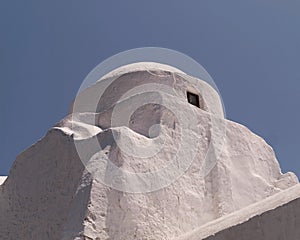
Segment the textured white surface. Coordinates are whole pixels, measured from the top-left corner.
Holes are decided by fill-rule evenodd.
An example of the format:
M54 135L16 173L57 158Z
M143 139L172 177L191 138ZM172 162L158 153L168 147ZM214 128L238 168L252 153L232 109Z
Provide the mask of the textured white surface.
M216 165L206 177L201 174L205 156L212 138L212 115L221 117L222 111L219 99L214 90L206 84L201 85L211 94L204 97L208 104L217 108L202 110L186 102L186 89L191 85L189 81L164 71L152 73L142 71L129 73L107 89L102 94L103 98L93 111L93 106L81 105L76 107L74 113L68 116L48 132L46 136L17 157L6 183L0 187L0 239L17 239L30 240L35 239L52 240L59 239L68 240L72 239L115 240L141 239L169 240L194 230L210 222L234 212L298 184L298 178L292 173L282 174L272 148L261 138L250 131L246 127L228 120L220 120L227 126L222 153ZM108 156L110 161L124 171L152 173L159 168L166 167L180 146L180 129L178 125L178 117L188 119L195 116L194 121L188 128L189 137L181 161L185 162L194 154L196 158L188 170L173 183L155 192L134 194L120 191L110 188L86 171L78 155L74 143L81 145L87 150L88 168L94 172L104 171L106 178L110 178L110 169L99 169L99 162ZM164 107L151 103L139 108L132 114L128 125L122 121L112 124L111 119L115 106L121 110L121 116L125 116L127 110L136 102L146 98L140 96L120 98L124 93L124 88L130 88L142 80L150 82L164 81L175 90L176 94L166 94L162 103L168 103L181 110L182 116L177 116ZM97 95L109 80L103 80L81 95L80 102L84 103ZM163 135L165 142L162 150L148 158L139 157L140 150L157 150L157 135ZM102 150L92 143L96 139L100 143ZM160 124L161 128L152 130L151 126ZM124 146L132 152L124 152L120 146ZM118 146L113 136L118 136ZM195 143L199 144L196 149L192 147Z
M101 80L104 79L122 75L127 73L141 71L156 71L158 70L163 71L167 71L177 73L185 74L184 72L174 67L164 64L153 62L137 62L139 63L134 63L123 66L120 67L110 72L102 77Z
M103 78L95 84L81 92L76 98L71 106L70 113L75 112L91 112L95 113L102 112L113 106L118 102L134 96L142 95L146 93L156 92L156 93L161 91L177 98L181 99L186 102L187 91L195 93L200 96L200 100L201 108L208 112L209 112L220 118L224 118L223 106L219 95L214 88L204 81L181 73L157 69L159 70L130 71L123 75L118 75L113 77Z
M300 183L290 188L258 202L208 223L176 239L177 240L199 240L203 239L216 240L234 239L249 240L255 239L262 240L284 239L293 240L298 240L300 235Z

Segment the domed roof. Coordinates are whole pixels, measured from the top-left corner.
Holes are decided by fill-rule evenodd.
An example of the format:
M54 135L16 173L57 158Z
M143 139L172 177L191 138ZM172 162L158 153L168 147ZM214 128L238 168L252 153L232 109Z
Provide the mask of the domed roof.
M169 65L153 62L137 62L139 63L134 63L122 66L113 70L102 77L99 81L103 79L104 79L125 74L127 73L141 71L157 71L157 70L173 72L178 73L185 74L187 74L182 71L176 68Z

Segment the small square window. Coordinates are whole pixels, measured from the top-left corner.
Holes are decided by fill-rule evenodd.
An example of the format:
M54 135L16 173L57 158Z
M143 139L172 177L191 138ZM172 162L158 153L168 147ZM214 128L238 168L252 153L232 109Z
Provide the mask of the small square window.
M198 107L199 108L200 108L199 97L198 95L190 92L187 92L187 98L189 103Z

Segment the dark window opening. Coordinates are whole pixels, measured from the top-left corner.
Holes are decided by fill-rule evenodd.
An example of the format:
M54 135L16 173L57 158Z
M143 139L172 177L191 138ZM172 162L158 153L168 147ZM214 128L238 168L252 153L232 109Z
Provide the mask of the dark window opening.
M196 94L189 92L187 92L187 98L189 103L198 107L199 109L200 107L199 96Z

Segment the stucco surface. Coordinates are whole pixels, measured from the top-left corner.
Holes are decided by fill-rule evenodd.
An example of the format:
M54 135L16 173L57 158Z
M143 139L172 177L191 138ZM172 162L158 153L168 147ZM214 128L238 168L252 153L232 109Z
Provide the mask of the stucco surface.
M300 233L300 213L299 209L300 199L300 185L298 184L293 187L258 202L208 223L176 239L177 240L200 240L204 239L211 240L224 240L237 239L248 240L252 239L265 240L271 240L275 239L286 240L294 240L299 239Z
M216 92L205 83L201 83L211 94L203 96L207 109L200 109L188 103L186 99L186 89L191 88L193 79L174 77L172 72L158 70L154 72L142 71L127 73L118 78L119 84L108 85L103 92L99 92L110 80L102 80L84 92L72 108L72 113L57 124L40 140L18 156L5 183L0 186L0 239L20 239L27 240L38 239L49 240L64 239L123 240L136 239L171 240L190 232L211 222L282 192L299 183L297 177L292 173L282 174L273 150L264 140L242 125L224 119L220 100ZM127 95L123 88L141 85L142 80L149 83L164 81L174 92L161 93L153 90L143 94ZM181 158L175 158L179 170L182 165L189 163L187 169L180 174L168 175L158 178L155 174L159 169L171 166L178 151ZM102 163L112 163L125 174L124 181L120 186L115 182L108 164L104 169ZM95 97L100 93L102 97L93 112L93 106L87 104L88 96ZM151 178L149 184L143 177L131 178L126 172L137 174L144 173ZM218 157L216 162L207 162L207 152ZM127 120L126 115L137 102L144 103L133 111ZM184 129L180 126L184 123L189 123ZM85 150L82 156L79 150ZM168 177L174 179L168 183ZM222 152L217 154L221 147Z

